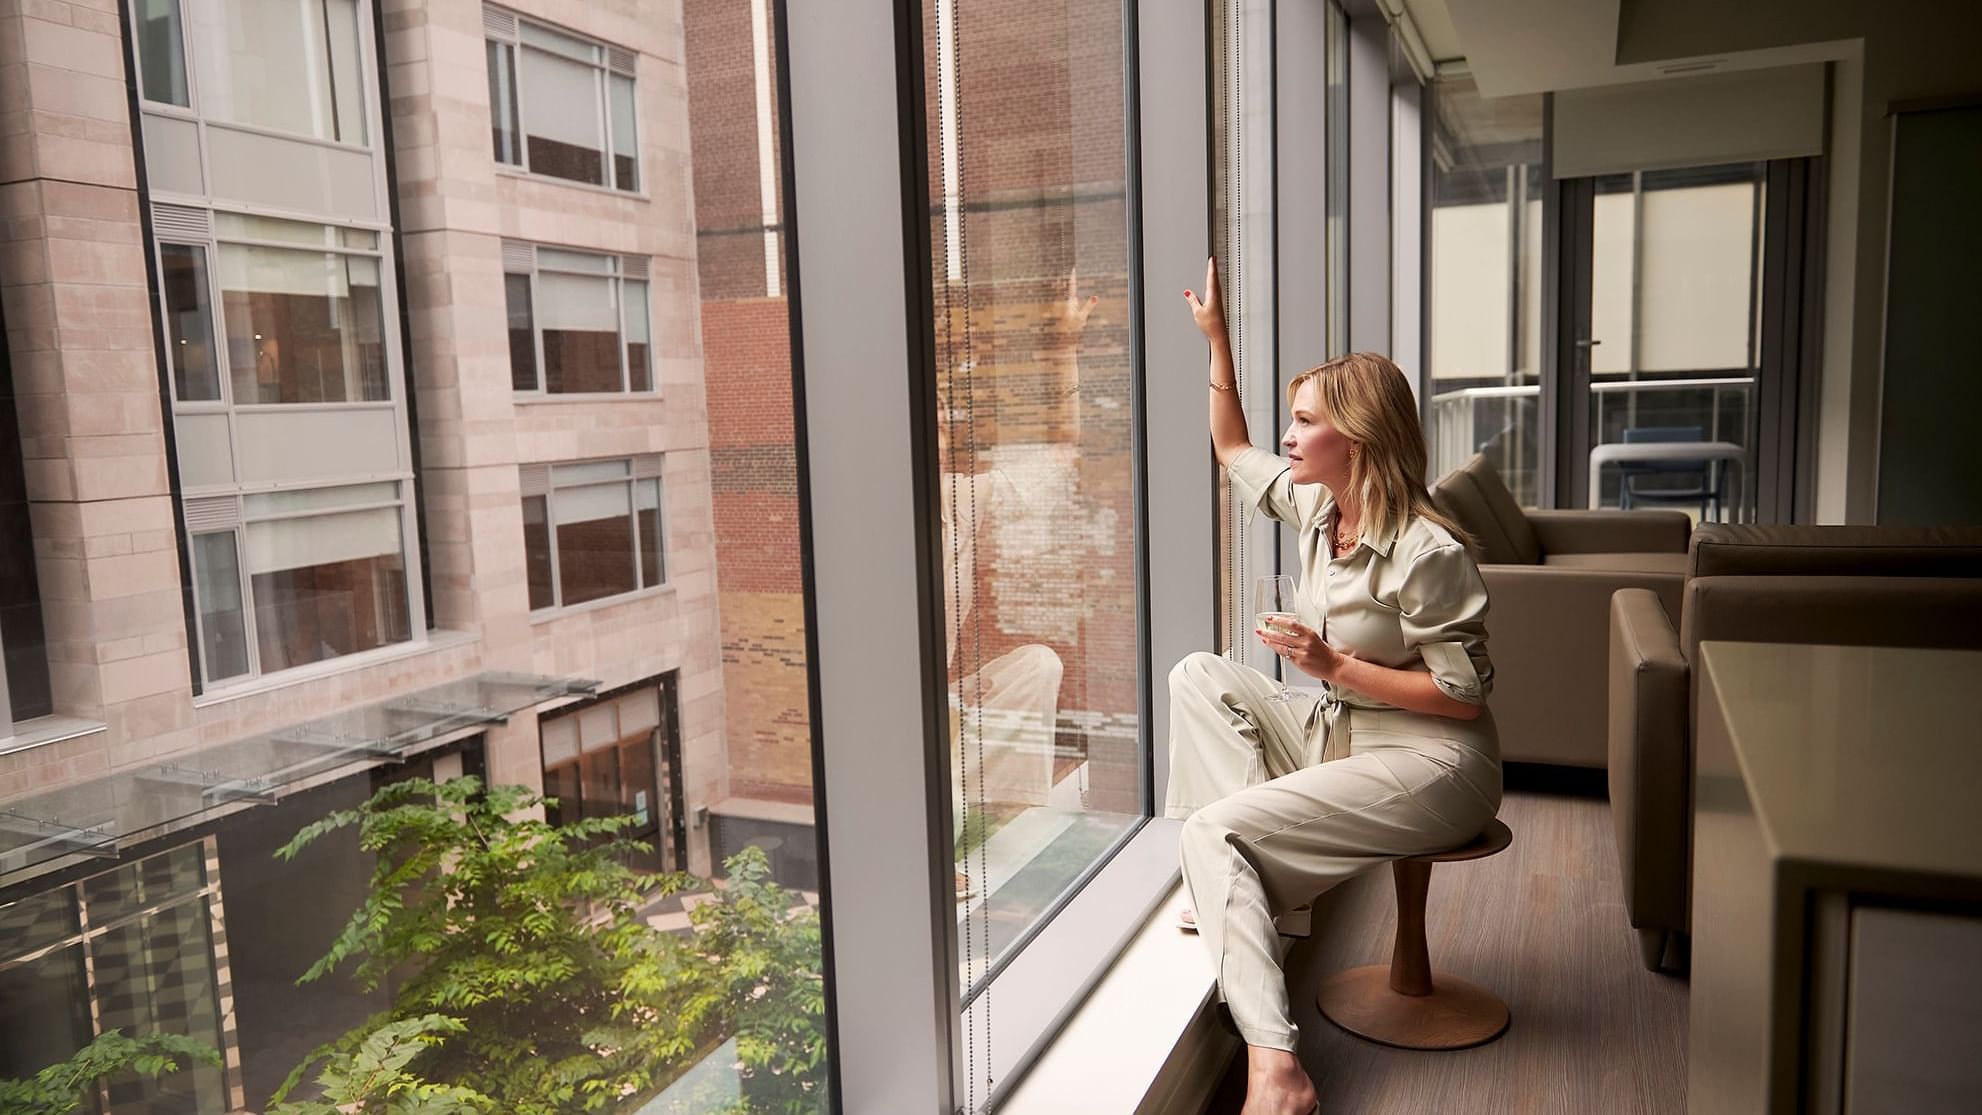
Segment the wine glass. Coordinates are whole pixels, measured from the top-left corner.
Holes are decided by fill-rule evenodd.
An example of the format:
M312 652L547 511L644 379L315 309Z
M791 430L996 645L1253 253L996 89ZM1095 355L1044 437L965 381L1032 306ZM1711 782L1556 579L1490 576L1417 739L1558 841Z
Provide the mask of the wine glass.
M1276 634L1291 635L1298 620L1298 611L1294 578L1284 575L1259 577L1256 583L1255 617L1260 626ZM1287 702L1296 696L1287 687L1283 677L1277 691L1265 698L1272 702Z

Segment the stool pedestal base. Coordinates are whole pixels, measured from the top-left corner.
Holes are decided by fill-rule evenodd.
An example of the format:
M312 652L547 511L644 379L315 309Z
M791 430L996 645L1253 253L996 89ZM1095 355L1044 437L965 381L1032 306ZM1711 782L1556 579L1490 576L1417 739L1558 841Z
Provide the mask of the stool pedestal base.
M1420 996L1404 995L1391 989L1392 967L1386 964L1361 967L1338 972L1321 982L1316 1001L1322 1015L1347 1032L1384 1045L1415 1050L1457 1050L1485 1044L1505 1032L1510 1020L1509 1008L1498 996L1478 985L1445 973L1434 974L1432 993Z

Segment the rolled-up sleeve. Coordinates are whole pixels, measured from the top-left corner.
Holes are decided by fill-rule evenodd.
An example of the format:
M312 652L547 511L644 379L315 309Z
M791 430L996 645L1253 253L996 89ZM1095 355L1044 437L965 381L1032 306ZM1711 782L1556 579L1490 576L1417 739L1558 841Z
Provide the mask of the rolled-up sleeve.
M1297 526L1303 525L1304 515L1312 510L1305 501L1298 498L1287 461L1256 446L1249 446L1227 468L1233 487L1245 504L1258 508L1272 518Z
M1419 651L1437 687L1452 699L1469 704L1484 704L1492 689L1493 671L1487 648L1486 617L1489 607L1487 590L1474 561L1461 544L1452 544L1426 550L1411 562L1398 594L1401 630L1405 646Z

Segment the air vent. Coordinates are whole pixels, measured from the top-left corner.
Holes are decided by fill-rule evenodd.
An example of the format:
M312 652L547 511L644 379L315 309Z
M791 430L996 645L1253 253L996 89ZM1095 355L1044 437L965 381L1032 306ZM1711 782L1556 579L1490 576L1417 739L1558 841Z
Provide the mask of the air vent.
M183 501L184 520L188 533L194 533L232 528L240 524L240 505L237 497L224 497L189 498Z
M210 239L211 233L211 214L208 210L169 204L153 204L152 209L154 232L160 236L190 238L202 240Z
M1714 70L1724 65L1727 59L1723 58L1714 58L1661 64L1656 67L1662 75L1671 76L1698 73Z
M649 478L662 476L662 456L658 454L647 454L634 457L632 462L634 475L638 478Z
M485 31L491 35L512 40L516 38L518 33L517 15L499 8L484 4L482 11L482 20Z
M649 278L650 261L648 256L621 256L621 267L623 276L628 279L645 281Z
M615 46L606 47L608 67L614 72L631 77L637 74L637 57L634 52Z
M505 239L502 243L502 257L503 267L506 272L516 272L527 273L534 268L534 246L527 242Z
M539 463L537 464L523 464L519 466L520 493L523 497L542 496L549 492L550 468L549 464Z

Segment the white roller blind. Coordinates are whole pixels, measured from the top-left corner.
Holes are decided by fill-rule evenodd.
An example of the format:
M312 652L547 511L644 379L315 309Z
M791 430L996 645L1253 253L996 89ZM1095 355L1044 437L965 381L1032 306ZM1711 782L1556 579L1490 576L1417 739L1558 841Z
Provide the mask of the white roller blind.
M256 575L402 553L400 511L394 507L297 519L247 524L243 546L250 574Z
M379 267L375 258L342 256L328 253L226 244L219 246L219 273L222 290L287 294L320 297L348 297L352 286L373 288L379 286Z
M1756 186L1748 181L1710 186L1646 191L1643 197L1640 294L1641 333L1640 371L1703 371L1746 368L1749 364L1751 260Z
M1592 375L1620 374L1630 371L1633 342L1633 285L1636 245L1634 235L1634 195L1627 192L1596 195L1593 204L1591 322L1591 337L1600 342L1591 349L1590 368Z
M521 79L527 133L588 149L604 150L599 85L604 71L531 48L520 51Z
M624 280L626 307L625 315L626 342L644 344L650 341L650 329L648 299L648 286L647 282Z
M544 272L538 276L537 292L538 296L537 317L543 329L618 333L619 319L612 280Z
M560 718L542 721L541 734L544 763L546 767L554 767L574 759L578 753L577 717L568 715Z
M620 707L620 735L625 736L655 727L659 724L659 703L658 690L644 689L627 695L618 702Z
M628 486L624 483L609 484L558 490L554 492L555 508L554 515L558 524L565 525L617 517L626 519L631 514Z
M1430 341L1430 363L1434 379L1499 377L1506 374L1509 348L1509 209L1505 202L1435 207L1432 211L1431 300L1436 307Z

